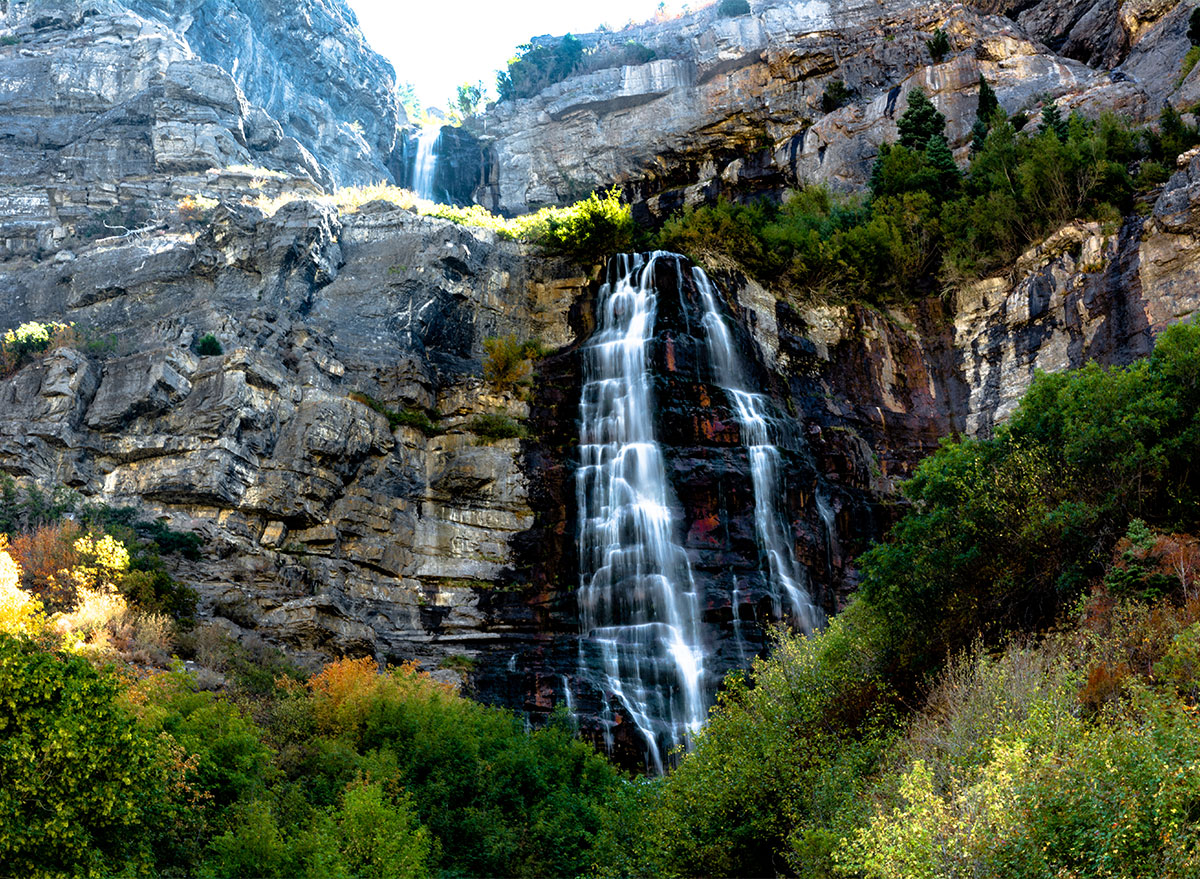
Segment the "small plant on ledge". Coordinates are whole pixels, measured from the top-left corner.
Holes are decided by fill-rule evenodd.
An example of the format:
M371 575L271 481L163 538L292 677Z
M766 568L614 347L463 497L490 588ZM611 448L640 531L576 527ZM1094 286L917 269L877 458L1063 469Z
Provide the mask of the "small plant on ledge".
M198 339L195 346L195 352L201 356L218 356L223 354L223 347L217 338L211 333L207 333Z

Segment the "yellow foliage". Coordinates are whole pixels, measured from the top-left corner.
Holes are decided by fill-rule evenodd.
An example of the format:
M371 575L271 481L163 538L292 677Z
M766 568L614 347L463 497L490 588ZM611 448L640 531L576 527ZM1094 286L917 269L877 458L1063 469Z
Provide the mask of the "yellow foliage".
M307 683L314 696L314 712L320 729L327 734L355 734L360 730L371 708L377 701L385 699L429 699L451 695L455 691L452 686L434 681L425 673L418 671L415 661L396 667L390 667L381 673L373 657L364 657L359 659L342 659L329 664Z
M79 554L80 562L71 570L81 590L97 590L104 584L111 584L129 570L130 559L128 551L123 543L108 535L98 537L88 534L75 540L74 551Z
M0 632L13 635L37 635L45 629L45 623L41 603L19 588L20 569L7 550L7 542L4 535L0 535Z

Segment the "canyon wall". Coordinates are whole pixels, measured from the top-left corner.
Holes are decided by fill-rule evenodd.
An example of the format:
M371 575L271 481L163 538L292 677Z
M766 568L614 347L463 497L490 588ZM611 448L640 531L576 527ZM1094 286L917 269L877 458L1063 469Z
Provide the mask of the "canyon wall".
M243 639L261 639L312 665L342 653L418 662L441 676L460 678L483 698L537 714L551 710L577 662L575 473L581 344L591 334L601 265L575 266L515 242L379 202L339 213L322 194L328 184L365 179L398 156L389 76L339 3L49 3L0 0L0 121L0 330L32 319L73 321L81 338L116 343L58 348L0 381L0 471L141 510L205 539L202 561L175 561L175 575L201 593L201 616ZM1176 86L1188 9L1169 5L896 6L754 3L753 15L721 20L714 11L601 39L641 41L664 56L643 65L594 71L493 111L484 143L464 136L454 149L479 155L481 202L511 211L568 200L577 189L620 183L646 217L724 193L773 193L802 179L856 186L914 84L926 86L949 117L960 150L973 115L978 73L985 72L1008 110L1033 109L1044 92L1086 109L1110 106L1147 118L1165 97L1184 102L1195 76ZM789 457L789 519L820 605L834 612L857 582L852 560L895 516L895 485L947 434L987 434L1012 408L1036 370L1128 361L1148 350L1156 331L1195 312L1200 268L1200 158L1185 155L1175 176L1115 231L1084 223L1066 228L1025 255L1012 272L942 298L889 309L826 303L757 285L731 265L710 265L761 386L796 431ZM691 317L665 307L655 349L665 439L688 547L705 581L750 570L749 495L719 393L695 376L694 354L681 341ZM543 342L530 386L501 387L483 379L484 341L509 335ZM837 76L852 89L850 104L818 113L825 83ZM932 65L923 41L940 25L952 36L952 56ZM304 20L331 31L318 48L281 39ZM494 440L481 415L520 420L527 436ZM222 43L211 21L218 10L246 23L236 43ZM713 597L705 612L717 631L730 626L738 610ZM825 540L816 486L828 494L836 540ZM200 357L194 343L211 332L224 353ZM713 648L725 667L741 662L725 639ZM338 67L315 80L303 71Z

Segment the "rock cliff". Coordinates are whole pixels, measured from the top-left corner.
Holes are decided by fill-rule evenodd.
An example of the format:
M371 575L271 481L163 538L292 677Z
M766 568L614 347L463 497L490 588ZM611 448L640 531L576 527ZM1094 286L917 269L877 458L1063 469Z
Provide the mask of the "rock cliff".
M846 189L864 184L880 143L896 139L895 122L912 87L922 86L950 121L950 145L965 152L974 115L979 75L987 77L1006 112L1039 111L1043 100L1053 97L1092 114L1108 109L1138 120L1155 116L1167 98L1186 108L1196 101L1196 71L1181 79L1189 6L1149 0L1119 5L1049 1L1031 5L936 3L787 2L758 0L747 15L722 18L716 5L673 21L581 36L587 49L585 71L548 87L532 98L499 102L487 120L493 156L476 200L494 209L517 212L572 200L581 192L615 183L656 217L723 194L739 197L815 181ZM654 58L642 64L591 68L627 45L640 46ZM935 64L926 44L937 27L949 34L951 52ZM848 97L829 107L826 89L834 82L844 83Z
M180 562L175 574L201 592L201 613L241 638L260 637L309 662L344 653L455 667L481 697L535 713L549 711L576 665L574 469L580 382L579 346L591 331L599 266L577 267L492 235L376 202L342 214L317 197L327 184L404 173L388 70L367 49L342 3L205 2L0 3L0 120L0 330L30 319L73 321L81 333L117 339L115 350L60 347L0 381L0 471L141 508L205 539L202 561ZM1176 87L1188 9L1172 5L1047 3L1029 6L754 4L753 15L721 20L715 11L590 41L638 39L662 56L644 65L596 70L494 111L490 146L462 136L446 178L460 193L483 167L482 201L511 211L564 200L581 188L620 183L649 215L716 194L772 191L805 178L854 186L893 124L904 90L923 83L951 118L961 147L983 70L1010 111L1035 106L1040 94L1147 115L1166 97L1184 104L1193 75ZM856 583L852 559L891 519L894 484L947 434L988 432L1011 409L1037 369L1124 362L1148 350L1154 331L1195 312L1199 297L1200 156L1185 156L1175 176L1113 235L1086 223L1066 228L1025 255L1010 276L980 282L956 296L887 310L815 302L754 284L731 265L713 267L761 385L797 429L790 455L790 517L821 603L832 611ZM689 546L702 578L753 575L744 520L751 515L726 417L679 341L692 315L669 304L655 346L665 404L660 416ZM499 388L482 380L485 339L509 335L545 344L531 388ZM825 82L843 79L854 97L846 107L819 113ZM495 440L480 415L522 420L528 436ZM923 41L939 25L952 36L952 56L932 65ZM714 599L706 614L717 629L739 611ZM833 541L813 497L819 484L830 501ZM199 357L194 342L212 332L224 353ZM235 41L214 25L218 13L241 23ZM314 41L287 39L306 15ZM720 664L741 662L719 643Z

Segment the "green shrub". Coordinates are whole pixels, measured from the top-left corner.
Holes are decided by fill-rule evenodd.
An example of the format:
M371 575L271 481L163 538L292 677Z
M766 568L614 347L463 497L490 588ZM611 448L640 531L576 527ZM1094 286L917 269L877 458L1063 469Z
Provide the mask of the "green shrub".
M221 343L213 334L209 333L200 337L196 343L195 348L196 353L201 356L218 356L224 353Z
M0 46L11 46L20 44L22 41L20 37L12 34L0 37Z
M348 394L350 399L363 404L385 416L392 430L399 426L407 426L418 430L428 437L437 436L443 432L434 419L434 415L427 410L414 407L406 407L400 410L391 410L382 403L366 394L357 391Z
M141 732L130 717L115 704L117 683L78 656L46 652L25 641L0 633L0 763L0 850L7 874L27 876L92 875L125 875L125 870L144 872L152 861L151 843L165 803L166 778L155 741Z
M952 48L950 42L948 35L943 29L939 28L934 31L932 38L926 44L927 48L934 63L940 64L950 52Z
M488 337L483 342L485 353L483 365L484 379L498 391L508 391L520 386L528 386L532 379L532 359L543 355L543 349L539 341L535 339L522 342L513 334L500 337Z
M820 105L823 113L831 113L848 103L851 97L851 93L843 80L830 80L825 85L822 95Z
M748 0L721 0L718 6L718 13L724 17L735 17L748 14L752 11Z
M36 355L52 348L72 344L75 340L73 325L54 322L44 322L31 321L4 332L0 337L0 377L14 372Z
M591 265L603 262L611 255L632 249L636 233L630 206L622 204L619 190L615 187L601 195L595 193L569 207L544 212L528 234L530 240L549 253L564 256L582 265Z
M486 441L514 438L526 438L528 433L524 426L509 416L499 413L491 413L477 416L468 423L467 429Z
M517 48L519 53L507 62L507 69L497 74L497 93L500 101L533 97L547 87L566 78L577 70L582 63L584 55L582 43L570 34L566 34L556 45L543 45L525 44Z

